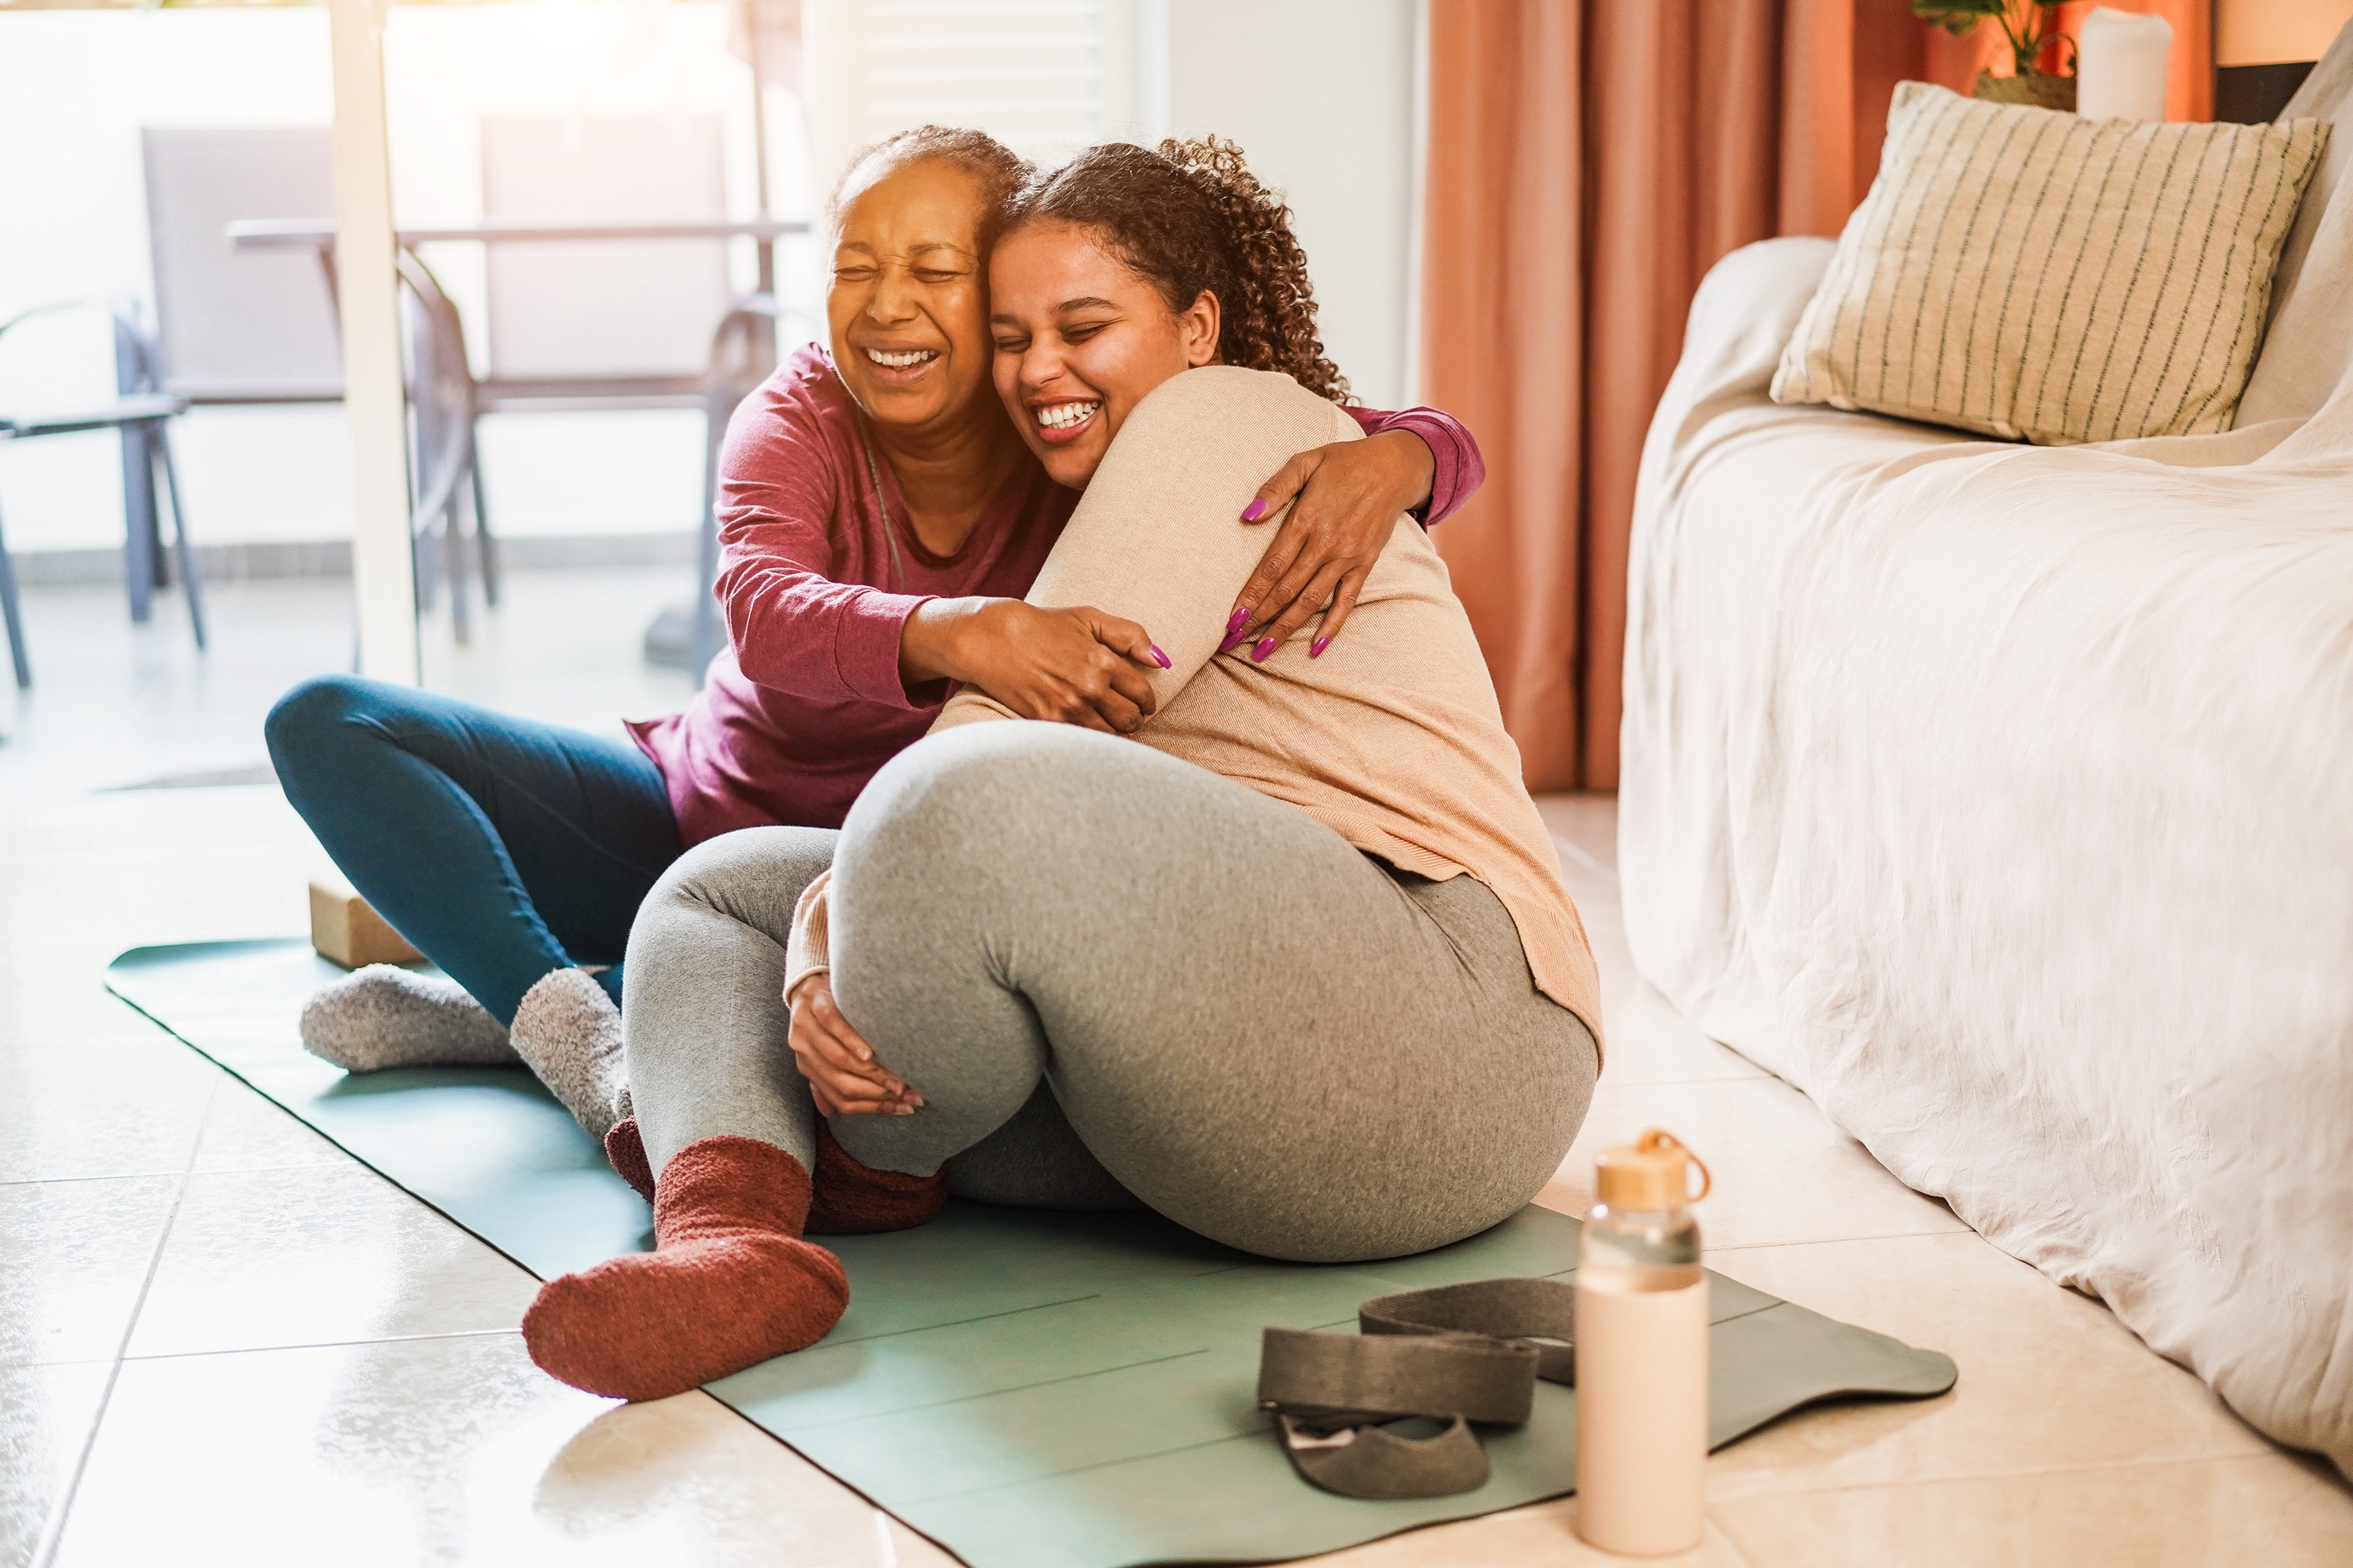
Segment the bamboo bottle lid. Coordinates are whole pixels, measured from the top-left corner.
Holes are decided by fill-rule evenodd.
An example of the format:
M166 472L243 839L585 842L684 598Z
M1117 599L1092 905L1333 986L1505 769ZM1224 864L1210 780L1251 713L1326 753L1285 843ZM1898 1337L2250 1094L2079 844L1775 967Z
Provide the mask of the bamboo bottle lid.
M1681 1206L1706 1197L1713 1182L1705 1165L1676 1139L1660 1129L1645 1131L1634 1144L1609 1147L1597 1159L1598 1198L1615 1209L1661 1210ZM1690 1190L1690 1172L1695 1167L1700 1174L1700 1188L1695 1194Z

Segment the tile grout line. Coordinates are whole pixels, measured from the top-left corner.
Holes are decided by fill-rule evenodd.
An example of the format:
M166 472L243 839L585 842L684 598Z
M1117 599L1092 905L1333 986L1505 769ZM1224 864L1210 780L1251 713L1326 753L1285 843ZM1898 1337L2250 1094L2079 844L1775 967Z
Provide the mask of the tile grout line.
M1833 1246L1883 1241L1907 1240L1949 1237L1968 1237L1986 1244L1998 1253L2001 1251L1964 1222L1957 1227L1935 1230L1886 1231L1853 1236L1706 1245L1705 1255L1790 1247Z
M1759 1488L1709 1499L1707 1505L1711 1514L1719 1507L1757 1500L1799 1498L1828 1498L1847 1494L1945 1486L2013 1481L2040 1477L2089 1476L2106 1472L2188 1466L2234 1465L2271 1459L2297 1463L2301 1454L2267 1442L2266 1449L2226 1454L2177 1456L2086 1463L2033 1466L2021 1468L1972 1470L1963 1473L1927 1474L1879 1480L1786 1488Z
M1556 832L1552 831L1547 825L1547 834L1557 851L1563 851L1610 883L1614 890L1618 890L1619 879L1615 865L1604 863L1580 845Z
M193 1176L221 1087L216 1079L210 1090L182 1171L178 1189L166 1214L84 1438L70 1474L49 1515L29 1560L34 1568L52 1568L70 1509L74 1503L127 1355L128 1349Z
M0 1181L0 1191L19 1187L53 1186L114 1182L150 1182L186 1174L168 1170L148 1170L98 1175L82 1175L20 1178Z
M1725 1547L1730 1550L1736 1560L1736 1568L1759 1568L1759 1563L1737 1539L1727 1523L1717 1515L1714 1500L1709 1500L1703 1509L1706 1523Z
M403 1335L389 1335L344 1340L274 1344L229 1346L216 1349L152 1352L137 1357L122 1356L123 1361L160 1362L231 1355L262 1355L309 1351L343 1349L389 1344L405 1344L521 1335L521 1327L449 1331L445 1332ZM207 1175L237 1173L206 1172Z
M1556 850L1570 858L1593 873L1605 877L1612 877L1611 868L1603 865L1596 857L1573 841L1565 839L1556 834L1552 837Z
M1924 1241L1931 1237L1968 1237L1974 1241L1986 1241L1986 1246L2011 1262L2025 1262L2030 1270L2036 1267L2021 1258L2013 1258L1964 1223L1955 1229L1876 1229L1866 1237L1816 1237L1809 1241L1729 1241L1722 1246L1708 1246L1707 1253L1768 1253L1778 1246L1849 1246L1859 1241ZM2104 1307L2106 1303L2089 1294L2084 1300ZM2051 1276L2034 1269L2047 1279Z

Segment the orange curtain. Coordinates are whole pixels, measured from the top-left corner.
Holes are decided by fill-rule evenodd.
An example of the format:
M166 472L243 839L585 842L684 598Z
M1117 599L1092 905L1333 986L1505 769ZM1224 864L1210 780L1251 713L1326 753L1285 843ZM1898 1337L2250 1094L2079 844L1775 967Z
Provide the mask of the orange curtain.
M1483 492L1434 535L1480 637L1531 789L1612 789L1617 782L1628 539L1637 468L1649 418L1678 358L1689 300L1707 268L1737 246L1780 234L1835 235L1875 174L1886 110L1896 82L1919 78L1967 91L1989 52L1984 38L1956 39L1916 20L1900 0L1429 0L1429 131L1424 204L1421 397L1461 416L1478 435L1490 471ZM2109 0L2174 20L2177 87L2211 78L2205 0ZM2180 112L2208 112L2193 94Z

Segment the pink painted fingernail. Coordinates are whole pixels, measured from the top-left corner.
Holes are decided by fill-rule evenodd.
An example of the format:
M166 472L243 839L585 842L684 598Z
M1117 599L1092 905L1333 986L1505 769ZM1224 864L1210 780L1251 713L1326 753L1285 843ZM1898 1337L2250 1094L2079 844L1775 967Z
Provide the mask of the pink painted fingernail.
M1254 522L1266 513L1267 504L1262 498L1253 498L1241 513L1241 519L1246 522Z
M1274 637L1269 636L1259 642L1252 650L1251 658L1254 663L1262 663L1278 646L1278 641Z
M1250 614L1250 606L1239 606L1232 612L1226 630L1229 637L1240 631L1248 620Z
M1163 650L1155 645L1152 645L1150 650L1153 656L1164 669L1172 668L1172 662Z
M1317 637L1311 645L1310 658L1318 658L1329 645L1332 639L1329 636Z

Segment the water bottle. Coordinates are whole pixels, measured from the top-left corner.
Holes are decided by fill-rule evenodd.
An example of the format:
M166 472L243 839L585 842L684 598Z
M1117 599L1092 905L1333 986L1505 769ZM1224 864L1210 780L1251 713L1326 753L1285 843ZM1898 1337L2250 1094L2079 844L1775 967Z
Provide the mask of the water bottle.
M1585 1217L1575 1298L1574 1336L1578 1417L1576 1530L1586 1542L1607 1552L1662 1556L1690 1550L1703 1539L1708 1415L1708 1298L1698 1224L1688 1208L1710 1190L1706 1168L1669 1133L1653 1129L1631 1144L1607 1149L1597 1160L1597 1203ZM1690 1190L1694 1167L1700 1188Z

